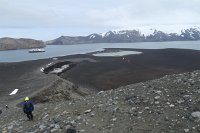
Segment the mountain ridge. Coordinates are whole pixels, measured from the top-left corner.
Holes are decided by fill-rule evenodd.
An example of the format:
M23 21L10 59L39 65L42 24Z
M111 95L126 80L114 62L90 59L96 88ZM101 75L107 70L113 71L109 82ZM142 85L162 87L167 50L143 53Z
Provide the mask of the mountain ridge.
M176 28L175 26L167 27L168 26L164 27L157 27L153 28L149 27L143 27L135 28L132 30L113 30L103 33L97 34L99 33L95 33L85 36L62 36L53 40L45 42L45 44L49 45L53 45L57 44L58 45L76 44L95 43L120 43L139 42L153 42L172 41L187 41L200 40L200 27L198 26L185 27L181 28L180 27Z

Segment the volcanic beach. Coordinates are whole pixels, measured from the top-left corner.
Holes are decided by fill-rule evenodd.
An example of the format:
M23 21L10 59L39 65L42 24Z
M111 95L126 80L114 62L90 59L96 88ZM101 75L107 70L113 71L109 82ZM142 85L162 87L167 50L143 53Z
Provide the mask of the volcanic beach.
M109 57L101 57L93 56L94 53L67 56L59 57L55 60L51 58L38 60L21 62L9 63L0 63L0 90L1 104L24 97L24 96L29 95L37 94L38 91L45 89L52 83L59 79L64 80L71 82L74 86L79 87L79 91L85 94L89 94L105 90L113 89L130 84L146 81L162 77L166 75L192 71L196 70L200 68L200 52L196 50L176 49L160 49L155 50L135 49L106 49L102 52L109 52L122 50L127 51L136 51L141 52L141 54L121 56ZM46 74L41 72L41 68L52 62L59 62L61 61L68 61L72 62L76 65L58 76L53 74ZM8 95L15 89L20 89L16 95L10 96Z

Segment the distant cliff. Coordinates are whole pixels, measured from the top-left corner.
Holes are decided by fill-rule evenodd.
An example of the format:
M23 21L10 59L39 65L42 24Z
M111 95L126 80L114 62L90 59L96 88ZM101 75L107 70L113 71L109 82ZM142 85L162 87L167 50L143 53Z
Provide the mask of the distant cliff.
M98 34L96 33L86 36L74 36L76 37L68 36L62 36L56 39L49 41L46 42L47 45L60 45L75 44L94 43L120 43L139 42L153 42L172 41L185 41L200 40L200 27L196 26L179 27L174 25L172 26L165 26L153 28L149 27L145 27L133 28L133 30L126 30L110 31L103 33Z
M0 51L4 50L8 50L23 49L36 48L40 48L45 47L45 45L43 41L36 40L32 39L27 39L23 38L17 39L5 37L6 38L0 38Z

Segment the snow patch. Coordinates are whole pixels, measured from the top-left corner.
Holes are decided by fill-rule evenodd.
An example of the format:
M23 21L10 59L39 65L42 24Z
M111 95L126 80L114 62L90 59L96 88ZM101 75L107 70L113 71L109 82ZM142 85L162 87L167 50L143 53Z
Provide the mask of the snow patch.
M89 39L95 38L96 36L95 35L91 35Z
M45 66L48 67L54 63L52 62L48 64Z
M110 32L107 32L104 37L106 37L110 35Z
M44 69L47 68L53 64L53 62L50 63L46 65L46 66L41 68L40 71L43 72L44 72Z
M68 65L64 65L60 68L56 68L52 71L49 73L57 74L62 72L70 66Z
M119 31L111 31L115 34L119 34L120 35L128 33L127 32L127 30L123 30Z
M55 57L53 58L51 59L53 60L57 60L59 59Z
M44 72L44 68L43 67L39 70L42 72Z
M107 32L103 33L98 34L102 36L102 38L105 37L105 36Z
M142 54L142 52L134 51L118 51L120 52L115 52L101 53L93 54L93 56L107 57L108 56L122 56L134 54Z
M12 91L9 95L15 95L18 91L20 89L16 89Z

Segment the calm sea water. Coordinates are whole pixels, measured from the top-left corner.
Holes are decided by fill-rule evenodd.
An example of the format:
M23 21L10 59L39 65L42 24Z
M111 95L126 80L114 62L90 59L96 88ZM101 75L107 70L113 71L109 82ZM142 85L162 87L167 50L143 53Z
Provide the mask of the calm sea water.
M189 49L200 50L200 41L179 41L177 42L152 42L132 43L103 43L93 44L65 45L50 45L45 48L46 52L38 53L28 53L28 50L16 50L4 51L0 51L0 62L18 62L22 61L35 60L40 59L49 58L67 55L82 54L89 53L87 52L92 52L96 51L103 50L103 48L129 48L148 49L159 49L172 48L185 49Z

